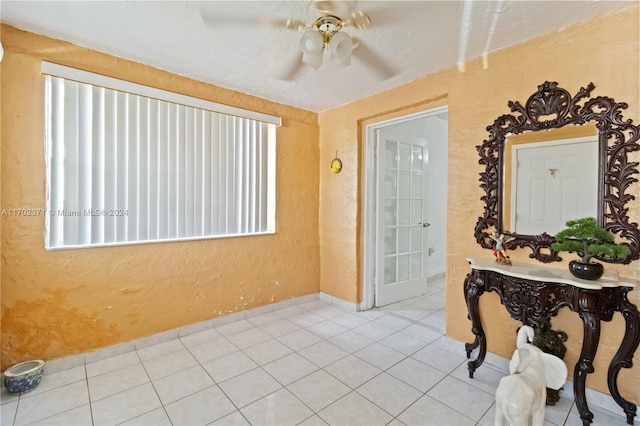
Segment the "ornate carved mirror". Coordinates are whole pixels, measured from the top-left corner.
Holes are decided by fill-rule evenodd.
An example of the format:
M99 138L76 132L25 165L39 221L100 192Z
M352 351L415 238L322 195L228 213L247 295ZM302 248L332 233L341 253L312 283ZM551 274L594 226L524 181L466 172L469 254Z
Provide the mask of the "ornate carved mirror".
M638 181L638 161L630 161L629 154L639 150L640 127L623 118L622 112L628 105L603 96L591 97L591 93L595 87L592 82L573 96L555 82L547 82L538 86L538 90L529 97L524 106L517 102L508 101L512 114L501 115L488 127L489 137L476 147L480 156L479 163L486 168L480 175L480 186L486 192L482 199L485 204L483 216L479 217L475 229L476 240L484 248L492 248L491 231L506 232L505 223L510 223L505 207L514 203L505 192L505 188L511 188L506 171L510 166L505 159L509 155L504 151L509 137L526 133L561 129L567 126L586 126L595 125L597 135L593 135L593 146L597 146L597 174L592 181L598 188L593 188L595 215L599 224L614 233L630 250L630 255L624 259L597 258L601 261L615 263L627 263L640 258L640 231L636 222L630 222L628 205L635 197L629 188ZM520 233L510 232L514 239L507 244L508 248L529 247L533 252L528 256L545 263L563 260L549 247L555 238L545 230L537 235ZM575 139L570 143L581 143L586 141ZM549 168L551 175L555 176L555 168ZM585 184L581 190L589 190Z

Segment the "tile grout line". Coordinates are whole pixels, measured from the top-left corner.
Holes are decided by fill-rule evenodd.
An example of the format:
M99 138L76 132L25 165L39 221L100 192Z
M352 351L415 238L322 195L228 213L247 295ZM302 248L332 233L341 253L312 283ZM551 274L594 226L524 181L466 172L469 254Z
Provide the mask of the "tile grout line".
M169 421L173 426L173 422L167 411L165 406L151 377L150 376L146 366L141 358L137 348L136 347L135 352L137 357L144 370L154 391L160 403L165 414L169 420ZM119 423L120 424L130 421L156 410L157 409L153 409L132 418ZM188 350L186 347L178 337L177 340ZM143 386L143 384L139 386Z
M85 381L87 389L88 401L89 409L91 420L92 425L95 425L95 419L93 409L93 405L91 399L91 394L89 384L89 379L86 360L83 364L84 373L85 377Z

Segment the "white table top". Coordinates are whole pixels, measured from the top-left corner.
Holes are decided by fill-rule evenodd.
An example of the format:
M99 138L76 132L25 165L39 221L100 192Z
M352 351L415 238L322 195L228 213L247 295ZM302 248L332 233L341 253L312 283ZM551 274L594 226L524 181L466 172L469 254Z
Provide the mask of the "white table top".
M602 289L604 287L639 287L638 281L629 279L614 279L606 276L594 281L581 279L574 277L569 271L567 266L565 269L554 268L543 265L519 263L515 262L511 265L507 265L495 262L495 259L481 258L466 258L472 269L494 271L509 276L536 281L552 282L566 284L581 288L596 290Z

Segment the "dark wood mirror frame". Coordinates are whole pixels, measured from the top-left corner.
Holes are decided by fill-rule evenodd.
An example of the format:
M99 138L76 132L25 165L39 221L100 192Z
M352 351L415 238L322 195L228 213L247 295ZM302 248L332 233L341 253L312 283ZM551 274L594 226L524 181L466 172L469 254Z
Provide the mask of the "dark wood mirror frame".
M507 137L529 131L538 131L559 128L569 125L583 125L593 121L599 133L598 139L599 155L597 220L599 225L611 231L622 239L622 243L629 247L630 255L624 259L597 258L604 262L627 264L640 258L640 232L637 223L630 223L627 204L636 198L626 190L637 181L639 162L629 162L628 153L639 150L640 126L634 125L631 119L623 120L622 111L629 106L625 103L617 103L611 98L602 96L590 97L595 86L592 82L585 88L581 88L574 97L556 83L545 81L529 98L523 107L519 102L507 102L513 114L500 115L488 128L489 138L476 148L480 156L479 163L487 168L480 175L480 186L486 193L481 199L485 204L483 216L479 217L475 229L476 240L484 248L491 249L493 242L488 234L493 231L506 232L503 228L504 150ZM529 247L532 251L529 257L547 263L563 260L550 246L555 237L545 232L539 235L510 234L516 238L507 244L508 249Z

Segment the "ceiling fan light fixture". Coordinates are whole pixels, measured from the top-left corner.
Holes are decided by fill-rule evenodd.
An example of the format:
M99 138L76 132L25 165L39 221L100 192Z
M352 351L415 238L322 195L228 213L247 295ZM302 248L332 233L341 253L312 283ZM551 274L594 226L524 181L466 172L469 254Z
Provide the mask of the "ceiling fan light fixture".
M337 32L332 35L330 42L330 49L332 56L343 58L348 58L353 50L354 46L353 40L351 38L347 33L341 32Z
M324 46L324 39L322 35L318 32L314 30L309 30L304 32L300 40L300 48L304 55L311 55L311 56L320 54L321 56Z

